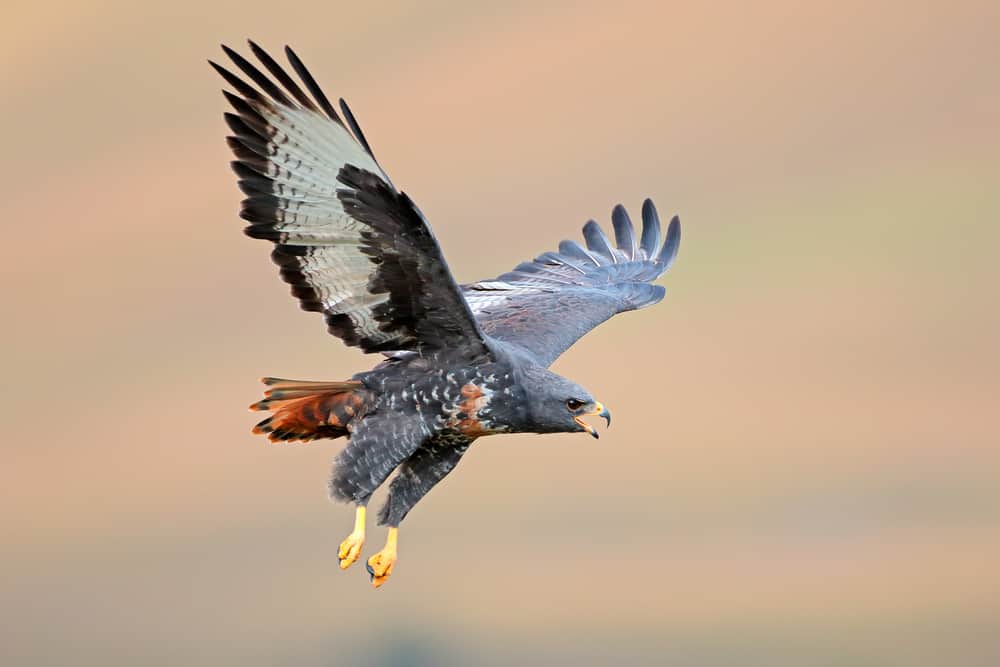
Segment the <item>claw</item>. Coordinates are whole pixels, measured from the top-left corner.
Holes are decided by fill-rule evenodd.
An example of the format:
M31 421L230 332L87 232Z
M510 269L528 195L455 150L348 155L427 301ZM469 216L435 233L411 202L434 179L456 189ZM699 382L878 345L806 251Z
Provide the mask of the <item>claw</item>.
M338 554L340 569L346 569L360 558L362 548L364 544L364 535L358 536L353 533L341 543Z
M397 554L396 550L398 529L390 526L385 547L379 552L370 557L366 564L366 569L370 576L373 587L377 588L384 584L391 574L395 563L397 559Z

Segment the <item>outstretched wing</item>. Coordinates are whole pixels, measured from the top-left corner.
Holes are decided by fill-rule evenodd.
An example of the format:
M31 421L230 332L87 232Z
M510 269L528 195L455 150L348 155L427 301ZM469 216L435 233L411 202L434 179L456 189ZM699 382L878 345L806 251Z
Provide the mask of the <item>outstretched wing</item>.
M617 313L642 308L659 302L665 294L665 287L650 284L670 267L676 256L680 240L680 224L677 216L670 221L665 242L660 246L660 223L654 204L648 199L642 204L642 236L637 240L634 227L624 207L617 205L612 214L616 248L592 219L582 228L587 248L573 241L562 241L557 252L547 252L496 278L463 286L463 292L483 331L490 336L519 346L529 352L539 364L547 366L584 334Z
M365 352L463 347L476 353L485 352L482 334L449 270L427 222L407 195L397 190L377 162L349 107L341 100L342 119L294 52L286 46L288 60L309 94L267 53L251 41L249 46L271 77L229 48L222 48L247 80L216 64L210 63L237 92L223 91L236 113L224 114L233 135L226 139L237 159L232 164L244 194L240 216L251 224L244 230L249 236L274 242L272 258L304 310L324 312L330 332L349 345L360 346Z

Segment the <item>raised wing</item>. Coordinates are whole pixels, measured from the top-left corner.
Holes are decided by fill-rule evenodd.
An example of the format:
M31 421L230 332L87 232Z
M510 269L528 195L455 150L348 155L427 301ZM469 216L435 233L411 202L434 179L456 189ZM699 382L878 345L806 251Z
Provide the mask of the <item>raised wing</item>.
M224 45L223 49L245 78L209 61L236 92L223 91L236 113L224 114L233 135L226 139L237 159L231 163L245 195L240 215L251 224L244 230L249 236L274 242L272 258L304 310L324 312L330 332L349 345L360 346L365 352L465 347L476 353L485 352L482 334L449 270L427 222L407 195L397 190L377 162L349 107L340 99L344 122L295 53L286 46L285 54L308 94L274 59L251 41L249 46L271 77Z
M623 206L616 206L612 215L616 244L612 244L593 219L582 228L587 248L573 241L562 241L557 252L547 252L494 279L463 286L463 292L483 331L490 336L521 347L530 353L538 364L547 366L584 334L617 313L642 308L659 302L665 294L665 288L651 283L668 269L676 257L680 240L680 224L677 216L670 221L665 242L660 247L660 222L652 201L647 199L642 206L642 236L637 240L633 224Z

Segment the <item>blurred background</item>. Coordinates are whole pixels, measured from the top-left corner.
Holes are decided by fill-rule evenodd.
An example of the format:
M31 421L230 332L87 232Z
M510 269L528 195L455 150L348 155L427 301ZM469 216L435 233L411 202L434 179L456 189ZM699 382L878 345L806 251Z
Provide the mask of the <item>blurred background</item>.
M497 8L465 3L106 2L8 4L0 28L3 263L3 423L0 661L5 665L683 665L1000 665L1000 309L1000 82L1000 4L983 3L781 2L695 6L690 3L526 3ZM402 527L399 563L389 584L374 592L363 569L337 570L336 548L352 524L352 510L326 501L325 480L340 442L278 447L250 434L261 375L341 380L375 362L327 335L320 317L300 311L268 259L268 246L242 236L218 79L204 61L249 36L275 52L292 43L330 95L349 99L386 171L426 212L459 281L490 277L577 234L590 216L608 226L612 205L654 197L664 217L680 213L685 236L661 306L613 319L568 352L554 368L586 386L613 410L616 422L598 443L585 436L506 436L480 441L457 472L422 502ZM369 535L369 554L384 539L381 528Z

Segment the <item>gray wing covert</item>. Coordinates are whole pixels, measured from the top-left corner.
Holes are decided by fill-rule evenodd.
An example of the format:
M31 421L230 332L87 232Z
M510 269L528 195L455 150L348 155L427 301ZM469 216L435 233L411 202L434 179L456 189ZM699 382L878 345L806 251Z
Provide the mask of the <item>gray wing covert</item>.
M633 224L623 206L616 206L612 215L615 238L614 246L593 219L583 227L586 248L574 241L562 241L557 252L547 252L496 278L462 286L463 293L483 332L499 340L517 345L529 352L539 364L547 366L583 335L617 313L638 309L657 303L665 294L665 288L651 283L668 269L676 257L680 240L680 223L676 216L671 220L662 247L659 217L651 200L646 199L642 208L642 233L637 240Z

